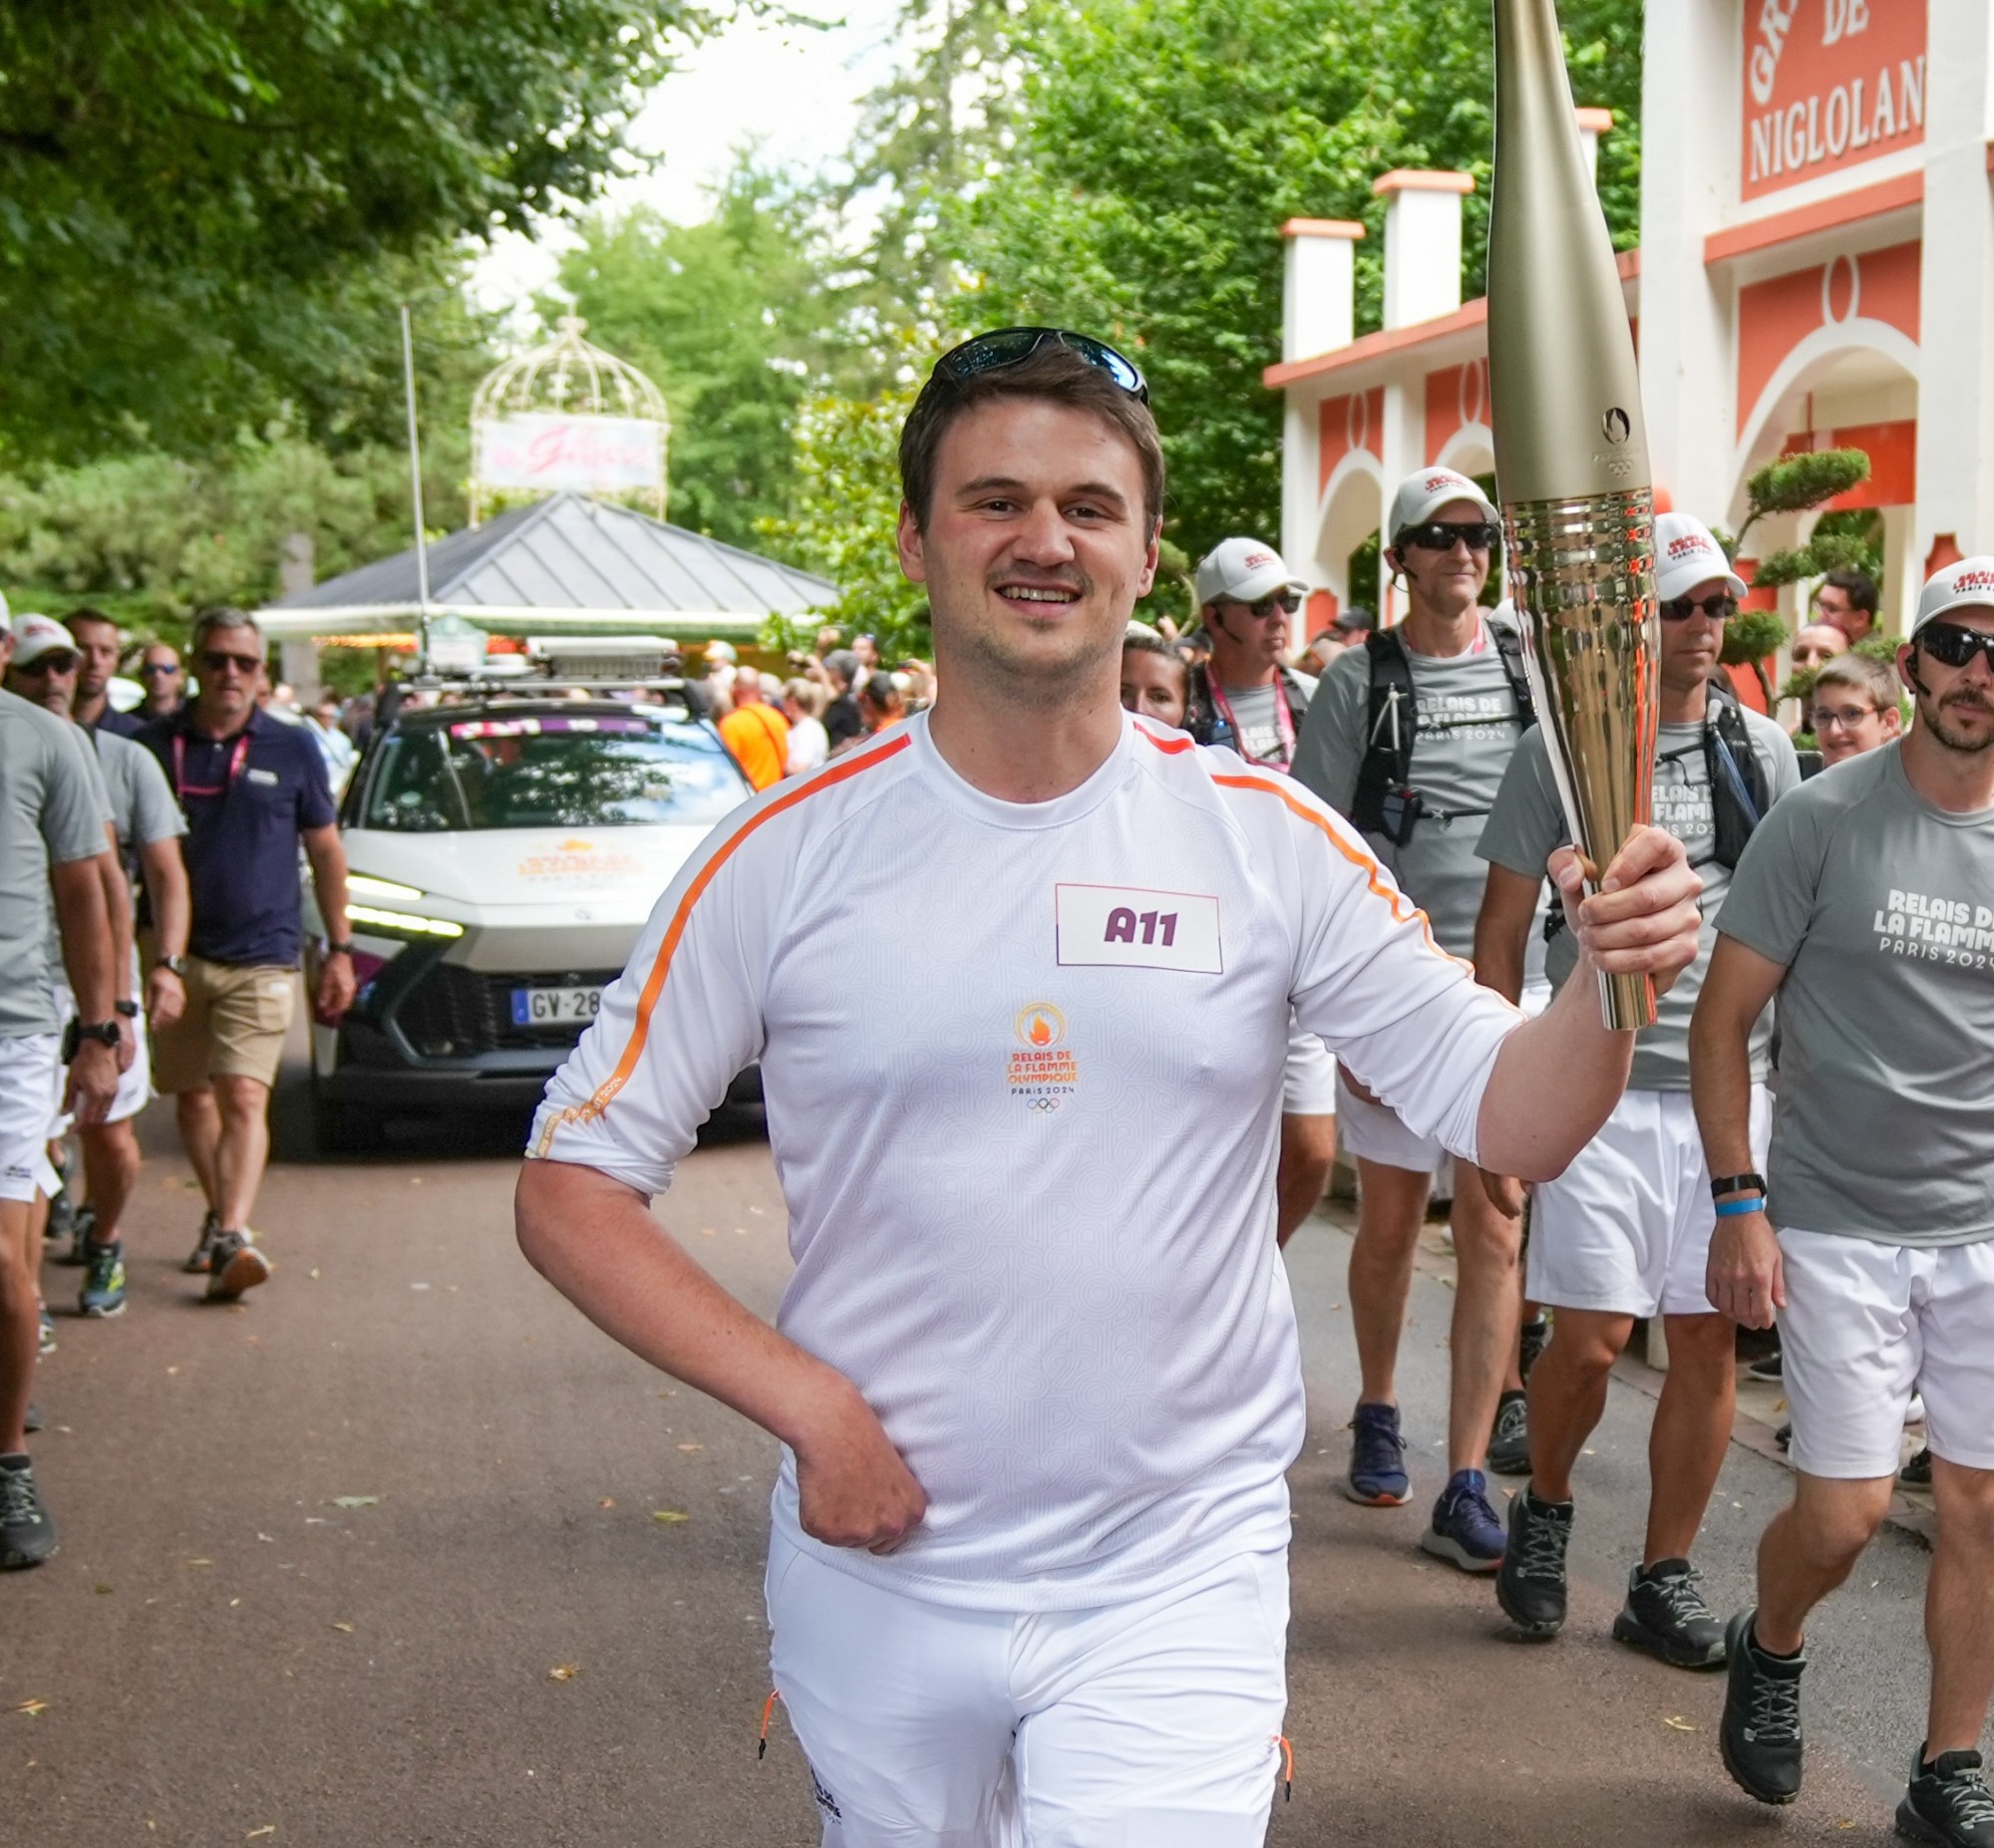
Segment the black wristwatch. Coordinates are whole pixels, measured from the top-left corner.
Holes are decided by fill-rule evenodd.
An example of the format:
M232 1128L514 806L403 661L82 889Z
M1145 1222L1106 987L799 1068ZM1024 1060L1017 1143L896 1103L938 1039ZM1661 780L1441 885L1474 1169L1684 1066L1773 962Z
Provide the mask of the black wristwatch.
M62 1060L65 1065L71 1064L85 1042L96 1042L115 1049L122 1045L123 1033L116 1019L90 1025L72 1019L65 1034L62 1050Z
M1711 1188L1713 1199L1721 1199L1729 1194L1748 1193L1766 1195L1769 1190L1764 1177L1755 1171L1712 1179Z
M352 956L354 949L353 943L350 939L342 942L333 942L328 940L326 944L326 954L330 956L337 955Z
M180 955L160 955L155 958L154 965L155 969L163 969L184 980L186 975L186 958Z
M135 1020L139 1017L141 1010L137 1000L124 999L114 1003L114 1012L121 1018L127 1020Z

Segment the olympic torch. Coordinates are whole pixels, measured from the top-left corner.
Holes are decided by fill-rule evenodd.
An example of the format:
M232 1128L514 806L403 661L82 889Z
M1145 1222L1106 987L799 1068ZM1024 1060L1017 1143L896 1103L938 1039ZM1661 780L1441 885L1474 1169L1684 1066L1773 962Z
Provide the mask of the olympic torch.
M1522 621L1533 693L1568 825L1591 885L1635 827L1650 819L1657 714L1653 499L1634 346L1607 227L1581 148L1552 0L1495 0L1496 108L1488 279L1491 391L1508 589ZM1649 977L1601 977L1602 1007L1610 1028L1631 1029L1655 1023L1655 994Z

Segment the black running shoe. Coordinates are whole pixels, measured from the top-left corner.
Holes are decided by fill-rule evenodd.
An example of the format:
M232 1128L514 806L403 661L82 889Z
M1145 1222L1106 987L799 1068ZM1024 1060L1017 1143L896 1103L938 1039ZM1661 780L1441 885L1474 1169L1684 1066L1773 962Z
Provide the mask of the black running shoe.
M1499 1401L1488 1454L1490 1472L1505 1476L1527 1475L1530 1467L1529 1439L1525 1392L1517 1390L1503 1392Z
M222 1233L216 1239L211 1258L207 1300L233 1301L246 1291L266 1281L271 1273L272 1265L244 1233Z
M1898 1473L1898 1481L1907 1486L1930 1490L1932 1480L1931 1453L1928 1446L1920 1446L1903 1464Z
M108 1245L89 1244L87 1254L89 1268L79 1294L79 1310L84 1317L106 1319L121 1315L127 1307L127 1283L123 1255L122 1241L114 1241Z
M1942 1848L1994 1848L1994 1800L1983 1778L1981 1754L1976 1750L1943 1751L1927 1768L1921 1749L1914 1761L1906 1793L1896 1809L1895 1832L1905 1839Z
M57 1256L56 1262L66 1266L82 1266L88 1263L88 1246L95 1239L97 1223L96 1209L87 1204L76 1210L73 1222L73 1232L68 1249Z
M0 1569L19 1569L38 1565L58 1551L56 1528L37 1490L31 1460L23 1453L0 1456Z
M1750 1378L1763 1382L1779 1382L1783 1380L1783 1361L1782 1352L1776 1348L1772 1352L1749 1364L1746 1370Z
M1751 1638L1755 1611L1746 1610L1733 1617L1726 1631L1729 1677L1719 1738L1722 1761L1739 1786L1762 1803L1785 1806L1794 1802L1802 1784L1803 1752L1799 1693L1806 1662L1804 1654L1784 1659L1762 1655Z
M196 1248L182 1264L182 1270L188 1274L208 1274L215 1243L220 1235L215 1213L210 1209L204 1216Z
M1790 1451L1793 1434L1793 1424L1791 1420L1781 1424L1775 1431L1775 1441L1778 1448L1784 1452Z
M50 1242L58 1242L71 1237L74 1231L76 1209L67 1191L71 1163L65 1162L60 1164L51 1163L58 1177L57 1188L50 1198L44 1230L44 1239Z
M1519 1374L1525 1385L1534 1366L1550 1340L1551 1326L1547 1318L1540 1316L1534 1320L1522 1324L1519 1335Z
M1498 1604L1522 1638L1535 1642L1555 1638L1565 1621L1567 1605L1566 1558L1574 1511L1572 1502L1541 1502L1527 1486L1516 1494L1510 1503L1507 1544L1495 1582Z
M1668 1559L1646 1570L1638 1566L1631 1571L1627 1601L1611 1630L1615 1639L1679 1668L1701 1671L1721 1669L1726 1663L1725 1628L1699 1592L1700 1577L1685 1559Z

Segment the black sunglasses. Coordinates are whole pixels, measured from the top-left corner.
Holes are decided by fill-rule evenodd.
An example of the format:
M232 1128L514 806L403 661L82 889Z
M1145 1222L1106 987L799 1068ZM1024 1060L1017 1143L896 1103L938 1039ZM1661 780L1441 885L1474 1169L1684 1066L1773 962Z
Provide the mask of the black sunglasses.
M14 672L25 677L40 678L52 673L65 674L74 670L78 663L78 656L57 651L41 656L30 663L14 663Z
M1719 594L1698 601L1686 596L1659 603L1659 612L1663 620L1675 622L1685 621L1699 612L1713 622L1721 622L1736 614L1739 606L1736 598L1728 594Z
M182 671L177 664L148 663L137 669L140 678L154 678L177 674Z
M1301 606L1301 597L1291 590L1280 590L1251 602L1235 598L1225 599L1250 612L1252 616L1260 620L1268 620L1277 610L1286 615L1294 615Z
M936 362L934 373L964 384L984 373L1022 363L1049 342L1057 342L1109 376L1118 387L1147 406L1150 394L1143 374L1127 357L1103 342L1076 332L1049 327L1014 327L981 334L951 349Z
M1977 653L1985 656L1990 672L1994 672L1994 635L1955 624L1933 621L1917 632L1916 641L1918 647L1942 664L1952 668L1965 668Z
M1438 552L1451 551L1457 542L1464 542L1472 552L1494 551L1500 545L1500 529L1495 522L1466 522L1460 523L1429 521L1407 527L1398 536L1397 544L1402 550L1407 544Z
M198 658L201 668L211 674L218 674L232 667L244 675L255 674L263 665L261 657L243 655L214 650L204 650Z

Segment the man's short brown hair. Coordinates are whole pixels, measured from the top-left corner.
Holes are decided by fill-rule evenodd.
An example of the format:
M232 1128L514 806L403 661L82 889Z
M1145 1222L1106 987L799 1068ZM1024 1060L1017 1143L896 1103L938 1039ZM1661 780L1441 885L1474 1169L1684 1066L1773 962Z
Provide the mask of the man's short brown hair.
M930 374L903 426L898 450L903 495L918 527L925 529L932 506L938 451L950 425L980 405L1004 399L1039 399L1094 414L1128 440L1136 451L1143 473L1147 537L1155 533L1161 520L1166 472L1156 424L1148 406L1114 382L1109 374L1059 342L1049 339L1026 359L961 380L938 371Z
M1811 706L1824 688L1844 687L1859 695L1866 695L1878 711L1899 708L1899 687L1894 668L1870 656L1849 651L1831 658L1819 670L1810 693Z

